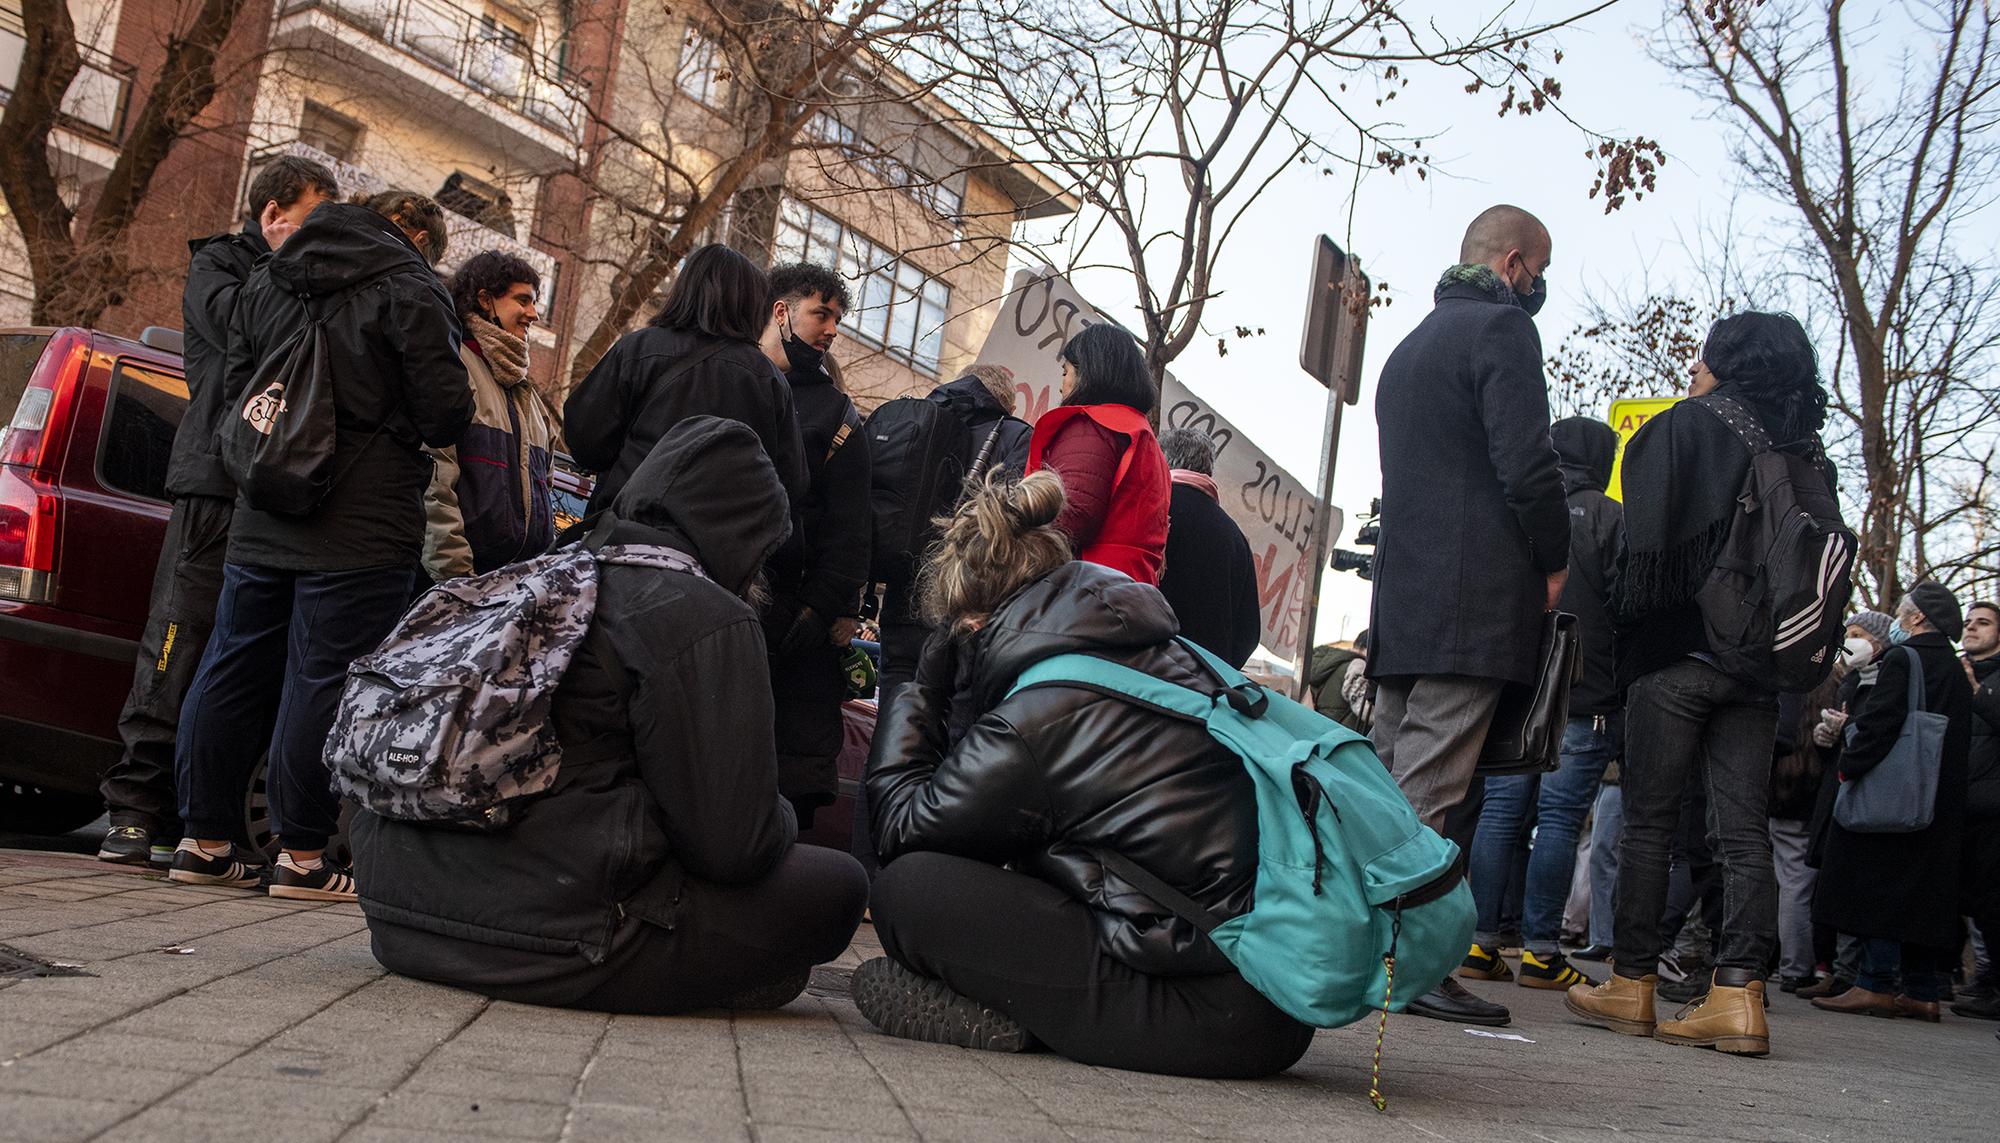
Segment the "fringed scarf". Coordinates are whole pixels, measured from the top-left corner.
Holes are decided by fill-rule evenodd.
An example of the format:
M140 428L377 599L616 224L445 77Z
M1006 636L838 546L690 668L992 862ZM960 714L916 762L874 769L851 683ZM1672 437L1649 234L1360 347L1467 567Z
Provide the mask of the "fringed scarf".
M1627 550L1613 609L1621 619L1634 620L1691 603L1709 575L1736 514L1737 500L1749 469L1750 453L1732 429L1712 412L1684 402L1650 420L1626 447L1621 475Z

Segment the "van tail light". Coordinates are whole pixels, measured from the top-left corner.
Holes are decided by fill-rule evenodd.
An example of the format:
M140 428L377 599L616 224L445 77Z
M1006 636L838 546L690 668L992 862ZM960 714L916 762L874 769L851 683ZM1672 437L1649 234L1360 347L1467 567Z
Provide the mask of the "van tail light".
M88 337L76 337L65 353L46 353L35 369L4 429L0 429L0 465L17 465L51 474L59 463L62 441L66 438L73 405L81 388L80 376L89 363L90 351Z
M55 558L60 497L54 487L31 472L0 465L0 600L46 603L53 599Z

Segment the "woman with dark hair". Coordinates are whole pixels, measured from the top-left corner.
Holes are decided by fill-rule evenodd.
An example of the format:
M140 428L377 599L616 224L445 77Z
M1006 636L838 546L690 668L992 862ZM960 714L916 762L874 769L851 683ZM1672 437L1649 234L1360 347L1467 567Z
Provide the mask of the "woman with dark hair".
M481 573L546 552L555 538L550 489L553 453L559 448L561 428L557 414L528 379L528 331L538 317L539 274L521 258L497 251L484 251L465 261L448 284L464 334L459 351L474 393L474 420L457 446L432 451L437 463L426 496L427 528L423 562L432 582Z
M1139 582L1157 585L1163 572L1171 491L1170 472L1148 419L1159 397L1136 341L1124 330L1108 323L1085 327L1061 349L1063 405L1044 414L1036 424L1030 445L1027 471L1054 470L1062 480L1068 504L1056 525L1069 536L1077 558L1120 570Z
M1314 1033L1255 990L1201 931L1106 870L1107 853L1137 863L1220 918L1250 907L1258 869L1256 792L1241 761L1201 726L1078 686L1050 685L1008 693L1021 671L1051 656L1082 651L1209 694L1219 687L1205 666L1174 638L1178 623L1160 590L1071 555L1071 538L1053 525L1065 507L1062 481L1043 471L1011 484L995 481L971 494L949 523L919 582L920 611L936 628L917 670L878 728L866 778L874 840L886 864L871 893L876 930L887 957L862 963L853 976L853 999L863 1015L890 1036L1014 1052L1038 1042L1085 1064L1197 1077L1254 1078L1285 1070L1306 1051Z
M1626 752L1621 764L1623 822L1615 905L1613 975L1603 985L1571 987L1567 1004L1574 1014L1615 1031L1736 1054L1764 1055L1770 1047L1763 1006L1764 974L1775 948L1780 912L1767 810L1778 723L1778 697L1767 679L1726 672L1718 664L1697 596L1715 567L1736 516L1752 454L1743 434L1759 430L1776 447L1812 460L1831 491L1832 477L1816 434L1825 419L1825 396L1810 339L1791 315L1747 312L1717 321L1690 372L1690 398L1649 420L1625 449L1622 474L1626 549L1610 599L1617 655L1616 686L1626 692ZM1708 795L1714 847L1723 867L1725 906L1711 988L1699 1004L1656 1024L1654 1002L1668 883L1670 846L1688 783L1699 779Z
M671 427L690 416L706 415L741 421L755 432L777 470L788 496L796 501L806 490L807 469L790 387L758 345L771 313L767 275L740 253L723 244L710 244L688 254L652 322L617 341L569 397L564 409L565 431L573 459L599 476L588 507L593 516L610 504L630 475Z

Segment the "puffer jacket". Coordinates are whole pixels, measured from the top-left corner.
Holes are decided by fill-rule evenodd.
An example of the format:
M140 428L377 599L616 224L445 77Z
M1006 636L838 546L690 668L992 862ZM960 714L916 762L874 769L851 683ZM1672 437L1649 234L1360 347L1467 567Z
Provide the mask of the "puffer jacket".
M748 427L711 417L693 417L676 425L620 491L609 542L667 545L697 557L710 579L659 569L604 564L592 627L606 632L617 663L600 659L594 638L583 641L556 695L552 716L565 756L552 789L518 805L517 819L503 832L476 833L390 820L362 811L354 825L355 869L378 960L404 975L478 986L546 985L547 1003L567 1003L591 990L595 970L636 934L637 921L671 929L683 920L681 887L687 877L732 886L766 877L796 838L794 811L778 793L771 693L759 617L740 596L790 527L777 476Z
M394 222L361 205L330 203L320 206L274 255L260 263L238 297L225 362L225 408L237 409L261 361L282 349L308 317L307 307L323 315L335 410L334 483L316 509L300 517L259 511L239 497L232 522L227 560L240 565L310 572L417 566L425 533L424 496L434 463L423 449L456 445L471 418L473 401L459 353L459 326L449 297L437 275Z
M469 378L474 401L474 418L457 447L433 451L436 467L426 495L425 569L435 581L482 573L546 552L555 538L550 488L554 453L561 429L553 411L524 376L507 383L496 378L476 340L469 337L462 345L460 355Z
M1213 691L1220 685L1186 650L1170 642L1178 623L1159 590L1094 563L1075 560L1020 591L969 641L933 640L916 677L880 725L866 780L876 846L885 861L915 850L941 852L1015 867L1056 885L1093 910L1105 951L1137 970L1165 976L1232 972L1231 964L1204 934L1102 868L1097 852L1111 851L1134 861L1220 916L1240 915L1251 907L1257 864L1257 818L1253 785L1241 761L1202 728L1089 690L1051 685L1003 698L1021 671L1047 657L1072 651L1097 655L1169 681ZM962 736L952 742L948 722L970 722ZM950 707L963 705L975 716L967 720Z

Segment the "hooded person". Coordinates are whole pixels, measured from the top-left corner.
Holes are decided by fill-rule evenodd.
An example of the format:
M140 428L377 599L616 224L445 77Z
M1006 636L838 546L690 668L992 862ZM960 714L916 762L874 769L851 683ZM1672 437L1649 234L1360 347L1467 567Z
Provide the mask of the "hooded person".
M223 366L224 408L238 408L264 368L285 362L303 326L313 321L322 346L316 366L332 379L330 425L299 417L302 439L330 450L331 482L313 508L297 514L260 507L239 491L229 530L215 627L182 710L175 757L184 831L168 876L177 882L256 890L265 880L235 849L249 777L267 751L273 823L285 846L269 876L268 893L284 899L352 901L353 877L323 855L340 815L323 754L348 666L387 637L411 599L425 534L424 496L433 462L423 449L456 445L473 417L473 397L459 352L459 325L434 267L446 248L444 211L414 191L384 191L363 204L329 203L313 211L275 254L259 263L237 298Z
M673 425L622 487L598 536L607 544L669 547L699 561L701 573L602 563L591 635L581 643L556 696L551 718L563 747L563 762L551 789L519 804L511 827L482 834L359 814L354 829L356 861L375 957L392 971L518 1002L616 1012L667 1014L711 1007L778 1007L802 992L811 967L840 955L859 923L867 888L860 866L844 853L796 844L795 814L779 791L765 644L751 596L765 561L789 531L787 504L778 476L751 429L737 422L696 415Z

